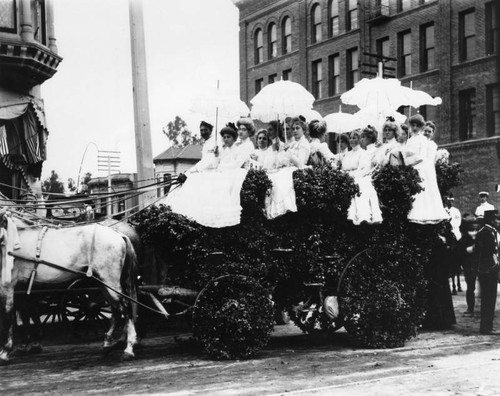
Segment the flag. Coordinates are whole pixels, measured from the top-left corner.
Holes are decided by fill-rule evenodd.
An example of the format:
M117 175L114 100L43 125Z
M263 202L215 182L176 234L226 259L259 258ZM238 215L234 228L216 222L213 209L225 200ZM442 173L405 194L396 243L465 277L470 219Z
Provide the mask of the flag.
M6 125L1 125L0 128L0 155L4 156L5 155L9 154L9 152L7 140L7 132L5 126Z

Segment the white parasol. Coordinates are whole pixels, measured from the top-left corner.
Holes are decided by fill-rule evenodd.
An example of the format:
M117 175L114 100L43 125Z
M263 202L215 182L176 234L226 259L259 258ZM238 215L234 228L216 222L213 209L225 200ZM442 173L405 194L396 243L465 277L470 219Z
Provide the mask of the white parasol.
M300 84L286 80L281 80L266 86L250 101L252 105L251 116L253 119L257 119L264 122L269 122L273 120L283 120L289 116L294 116L303 115L312 110L313 103L316 98Z

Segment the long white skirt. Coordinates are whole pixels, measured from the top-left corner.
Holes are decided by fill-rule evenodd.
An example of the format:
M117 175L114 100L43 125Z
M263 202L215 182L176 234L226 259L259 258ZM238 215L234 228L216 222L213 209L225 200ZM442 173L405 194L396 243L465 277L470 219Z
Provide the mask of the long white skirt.
M166 199L160 202L170 206L173 212L183 215L206 227L219 228L237 225L240 221L241 212L240 195L241 189L247 173L246 169L234 169L220 172L218 171L210 171L190 174L183 185L167 195Z
M272 187L270 195L266 197L265 204L265 214L268 219L273 219L288 212L297 212L296 197L293 182L293 172L298 169L295 167L284 167L275 172L269 172L268 176L272 183Z
M409 221L420 224L436 224L448 218L448 216L444 208L441 195L439 191L437 181L434 164L431 161L425 160L414 166L422 179L421 186L425 189L416 195L412 208L408 215Z
M382 223L382 214L380 209L378 197L375 189L372 183L371 176L358 177L355 178L355 182L359 186L360 192L360 196L356 196L352 199L351 204L348 210L347 218L356 225L358 225L364 222L371 224Z

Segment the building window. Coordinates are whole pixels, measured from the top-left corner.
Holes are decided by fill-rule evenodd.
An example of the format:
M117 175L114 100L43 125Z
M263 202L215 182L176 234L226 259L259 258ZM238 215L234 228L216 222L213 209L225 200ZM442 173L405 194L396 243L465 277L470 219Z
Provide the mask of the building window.
M283 54L286 54L291 52L292 48L292 43L291 24L291 20L288 16L283 20L282 25L282 50Z
M476 136L476 124L475 120L476 118L475 93L475 89L468 89L459 92L459 134L460 140L468 140Z
M319 4L316 4L312 9L312 15L311 13L312 23L311 22L312 30L312 43L315 43L321 41L322 37L321 24L321 10Z
M47 45L46 28L46 19L45 0L36 0L31 2L31 7L33 18L33 23L34 39L42 44Z
M411 0L397 0L397 12L400 12L408 10L411 8Z
M312 62L312 90L313 96L317 99L323 98L322 97L322 88L321 90L322 84L321 86L322 78L322 62L321 60L317 60Z
M357 0L348 0L348 4L346 30L348 31L353 30L358 28L358 17Z
M399 33L398 38L398 59L399 77L403 77L411 74L411 32L409 31Z
M475 54L475 39L476 41L475 32L475 9L470 9L459 14L459 55L461 61L465 61L473 59Z
M351 89L359 80L359 70L358 51L356 47L347 51L347 89Z
M421 27L421 38L420 42L421 46L421 73L435 68L435 33L434 24L432 23L422 26Z
M436 121L438 118L437 114L438 108L440 106L423 105L425 106L420 106L418 109L418 113L422 115L423 116L425 120L437 122Z
M500 33L499 24L499 12L500 14L499 3L489 2L485 4L486 30L486 51L487 55L499 53L499 37Z
M254 39L254 52L255 64L260 64L263 60L263 34L261 29L259 29L255 32Z
M283 70L282 75L282 79L285 80L291 80L292 69L286 69L288 70Z
M487 96L486 98L487 120L487 135L489 136L500 135L500 84L496 84L487 86L486 91Z
M12 33L16 33L17 29L16 28L17 24L16 17L16 0L0 0L0 31L8 32Z
M329 76L329 80L328 91L329 97L340 93L340 54L335 54L328 57L328 61L329 65L329 71L328 69Z
M262 90L263 86L263 78L260 78L255 80L255 95L259 93Z
M273 75L269 75L268 79L268 83L271 84L277 81L277 74L271 74Z
M269 26L268 31L268 59L272 59L276 57L277 55L277 32L276 25L273 23Z
M330 0L329 6L328 11L329 9L329 36L331 37L339 35L339 13L338 0Z
M390 44L389 37L383 37L385 38L378 39L376 42L376 46L377 56L381 59L383 59L383 57L389 57L390 53L390 49L389 44Z

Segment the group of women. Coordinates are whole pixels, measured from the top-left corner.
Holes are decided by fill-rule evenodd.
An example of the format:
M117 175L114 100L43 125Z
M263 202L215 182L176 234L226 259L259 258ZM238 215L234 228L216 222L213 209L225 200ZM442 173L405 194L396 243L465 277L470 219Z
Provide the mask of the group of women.
M222 145L215 150L212 160L205 163L204 172L190 172L185 185L166 199L174 211L185 215L204 225L218 227L238 224L241 208L239 204L239 194L247 169L254 168L266 170L273 184L272 192L266 200L266 216L271 219L290 211L297 211L292 175L295 170L318 166L327 163L348 173L353 177L360 190L360 194L354 197L347 214L348 219L355 224L367 223L372 224L382 222L382 216L376 191L373 186L372 176L375 169L386 164L415 166L422 180L423 191L416 195L413 207L408 216L410 221L423 224L438 223L448 218L438 189L434 164L438 148L432 139L436 126L431 122L426 122L420 114L409 117L408 126L399 124L390 118L383 125L383 142L378 142L378 132L371 126L339 136L339 153L333 154L325 141L327 126L323 120L313 120L307 123L304 117L300 116L286 119L283 125L276 121L269 123L268 128L256 131L253 121L248 118L240 118L236 124L229 124L220 130Z

